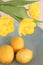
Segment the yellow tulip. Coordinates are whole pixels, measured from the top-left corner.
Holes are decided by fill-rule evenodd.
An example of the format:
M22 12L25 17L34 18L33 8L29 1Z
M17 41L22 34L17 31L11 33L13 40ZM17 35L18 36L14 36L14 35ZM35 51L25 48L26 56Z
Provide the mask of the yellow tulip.
M40 10L39 6L39 2L35 2L31 4L30 3L28 10L29 13L32 18L37 19L39 18Z
M5 36L9 33L13 32L14 30L14 20L8 16L4 16L0 17L0 34L1 36Z
M35 22L32 21L34 20L29 18L25 18L19 23L18 28L18 32L21 37L22 33L24 35L28 34L32 34L34 31L34 29L36 26Z

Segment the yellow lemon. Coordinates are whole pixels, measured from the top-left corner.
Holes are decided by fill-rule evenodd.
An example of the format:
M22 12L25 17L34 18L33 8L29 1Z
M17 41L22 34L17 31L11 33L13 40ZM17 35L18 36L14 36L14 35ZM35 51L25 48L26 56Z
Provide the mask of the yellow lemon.
M14 52L11 46L7 45L2 45L4 46L0 46L0 62L4 64L7 63L11 63L13 61L14 57Z
M31 4L30 3L28 10L28 11L30 15L31 16L33 17L31 18L38 19L39 17L40 10L39 6L39 2L35 2Z
M16 60L19 62L25 64L23 63L27 63L32 60L33 54L32 50L28 49L21 49L21 50L17 52L16 56Z
M11 40L11 45L13 48L15 52L16 52L21 49L24 48L24 40L19 36L14 36Z

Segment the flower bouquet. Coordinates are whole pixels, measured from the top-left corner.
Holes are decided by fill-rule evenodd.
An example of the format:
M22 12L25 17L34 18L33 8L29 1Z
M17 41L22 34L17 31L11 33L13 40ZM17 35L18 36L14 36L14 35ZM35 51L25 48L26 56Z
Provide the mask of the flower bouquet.
M38 20L40 12L39 7L39 1L37 0L18 0L20 1L16 0L10 0L6 2L5 2L1 0L0 1L0 11L1 11L9 15L15 19L19 22L18 25L18 33L21 37L21 35L31 34L35 31L34 30L38 23L42 23L43 22ZM0 19L0 26L1 30L0 28L0 34L1 36L5 36L9 33L14 31L15 28L13 24L14 22L15 21L11 18L7 16L1 16ZM25 5L28 5L28 8L25 8ZM5 1L6 1L7 0L5 0ZM28 16L28 14L29 14L29 15ZM1 26L1 24L2 24L2 25Z

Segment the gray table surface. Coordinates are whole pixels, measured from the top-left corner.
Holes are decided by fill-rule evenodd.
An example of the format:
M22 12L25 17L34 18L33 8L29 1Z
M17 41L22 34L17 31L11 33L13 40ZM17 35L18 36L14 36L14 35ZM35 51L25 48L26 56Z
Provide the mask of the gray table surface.
M40 28L36 27L35 30L35 31L32 35L22 36L24 40L25 44L25 47L30 49L33 50L33 57L32 61L24 65L43 65L43 32ZM18 31L17 26L18 28L18 24L15 20L15 25L14 23L15 27L15 31L14 32L9 34L5 37L0 37L0 45L2 45L6 43L7 44L11 43L10 42L10 39L14 36L18 35L17 29ZM10 64L0 64L1 65L23 65L25 64L21 64L16 61L14 61Z

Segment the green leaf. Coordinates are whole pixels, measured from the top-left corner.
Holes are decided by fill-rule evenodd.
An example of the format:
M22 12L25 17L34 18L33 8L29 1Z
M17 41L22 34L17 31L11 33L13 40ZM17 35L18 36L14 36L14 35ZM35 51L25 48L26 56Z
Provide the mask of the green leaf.
M10 6L1 6L1 11L2 11L10 15L11 14L11 15L14 15L21 18L28 18L28 15L24 7L10 7ZM11 14L12 13L12 14Z
M31 1L33 0L29 1L31 0L18 0L20 1L16 0L11 0L13 1L4 2L0 2L0 5L4 5L11 6L15 6L26 5L34 2L38 0L33 1L35 0Z
M1 0L0 0L1 3L3 1Z
M38 0L19 0L20 1L40 1ZM10 0L13 1L14 1L14 0ZM17 2L18 0L16 0Z
M34 20L35 23L38 24L43 23L43 21L38 20Z
M18 17L14 15L14 17L19 23L23 18Z

